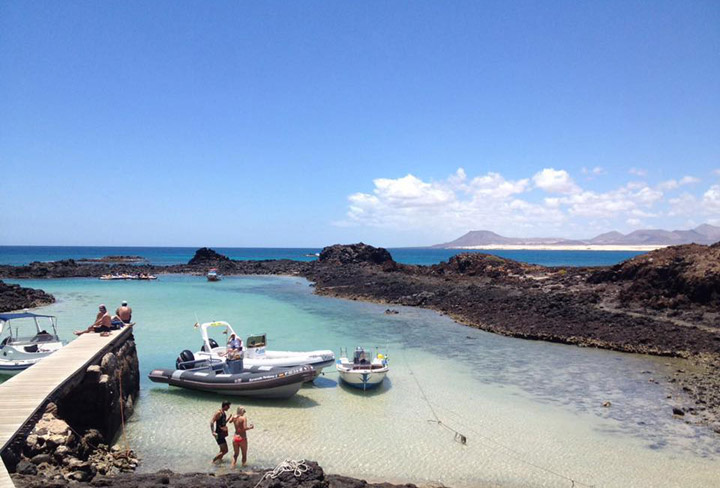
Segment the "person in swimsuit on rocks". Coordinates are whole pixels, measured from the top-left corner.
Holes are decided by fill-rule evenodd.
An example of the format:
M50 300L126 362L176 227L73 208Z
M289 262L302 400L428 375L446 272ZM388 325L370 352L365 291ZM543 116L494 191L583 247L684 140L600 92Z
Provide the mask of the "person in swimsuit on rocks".
M96 317L96 321L92 324L85 330L79 331L74 331L74 334L79 336L83 334L91 332L104 333L109 333L112 328L112 322L110 317L104 304L100 304L99 307L99 311Z
M212 463L213 464L221 460L224 455L228 453L228 446L226 440L228 434L227 419L226 413L229 409L231 404L228 400L221 404L221 408L214 415L211 420L210 426L213 437L215 438L220 449L220 453L213 458Z
M248 446L247 431L254 428L254 424L248 424L247 418L245 416L246 410L242 407L238 407L235 415L230 418L230 422L232 422L235 427L235 433L233 439L234 454L233 457L232 468L236 467L238 455L240 450L242 451L242 467L246 466L247 462L247 450Z

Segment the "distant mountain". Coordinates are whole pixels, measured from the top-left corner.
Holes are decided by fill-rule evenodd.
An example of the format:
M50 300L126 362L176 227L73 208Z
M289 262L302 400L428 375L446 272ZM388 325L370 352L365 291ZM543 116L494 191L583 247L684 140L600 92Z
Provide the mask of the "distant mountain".
M591 239L583 240L575 240L551 237L547 238L514 238L502 236L494 232L485 230L472 231L451 242L431 246L435 248L458 248L480 246L503 245L524 245L531 246L556 245L673 245L693 243L704 244L711 244L720 241L720 227L707 224L703 224L694 229L669 231L660 229L647 229L634 231L626 235L616 231L601 234Z

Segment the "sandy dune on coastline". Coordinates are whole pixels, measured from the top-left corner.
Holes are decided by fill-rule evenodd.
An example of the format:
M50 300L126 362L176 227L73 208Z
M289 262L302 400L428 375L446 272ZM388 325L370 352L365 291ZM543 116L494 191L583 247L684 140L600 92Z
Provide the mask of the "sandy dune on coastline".
M504 245L500 244L494 245L469 246L459 247L452 247L447 249L485 250L542 250L565 251L632 251L645 252L668 247L667 245L573 245L557 245L549 244L545 245L509 244Z

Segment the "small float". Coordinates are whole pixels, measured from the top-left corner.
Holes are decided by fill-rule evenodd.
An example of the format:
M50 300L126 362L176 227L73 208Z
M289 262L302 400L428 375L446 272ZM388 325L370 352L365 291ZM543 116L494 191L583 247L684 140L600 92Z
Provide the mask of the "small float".
M340 356L336 364L336 368L339 374L340 379L349 386L364 390L375 388L381 384L385 378L389 370L388 359L384 354L376 353L371 359L363 347L356 347L351 361L346 350L341 349Z
M60 340L57 334L57 322L55 316L37 314L26 312L0 314L0 360L0 374L16 374L26 369L63 347L64 342Z
M335 356L332 350L318 350L302 352L267 350L267 342L266 333L249 336L243 348L241 346L245 367L257 366L290 367L301 365L309 365L313 367L315 373L311 380L318 376L324 368L328 367L335 363ZM195 326L200 328L203 340L201 350L196 352L193 357L224 362L227 356L227 347L219 345L217 341L209 336L209 329L224 329L223 332L228 338L232 335L238 336L227 321L214 321Z
M207 276L207 280L211 282L215 282L220 281L221 277L218 273L217 269L213 268L208 271Z
M222 361L210 359L196 359L190 350L184 350L176 360L176 369L154 369L148 376L151 381L194 390L217 393L224 395L241 396L262 399L286 399L292 397L301 387L304 382L311 381L314 377L314 369L310 366L302 365L293 367L245 366L242 360Z

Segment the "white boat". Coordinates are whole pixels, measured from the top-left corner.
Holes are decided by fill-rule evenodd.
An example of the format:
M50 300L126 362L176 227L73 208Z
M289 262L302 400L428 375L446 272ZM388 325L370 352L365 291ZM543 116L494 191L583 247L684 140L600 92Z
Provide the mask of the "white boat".
M332 350L320 350L301 352L266 350L267 342L266 333L249 336L242 350L242 358L247 369L256 366L289 367L304 365L312 366L315 372L313 379L319 375L323 368L331 366L335 361L335 356ZM210 329L224 329L223 333L229 338L233 333L239 338L229 323L222 321L207 322L200 325L196 324L201 330L203 341L202 349L194 354L194 358L216 361L225 361L228 347L219 345L209 334Z
M336 364L336 368L342 381L352 387L364 390L375 388L381 384L389 371L388 358L379 352L372 357L361 347L356 347L351 361L348 357L347 350L341 350L340 357Z
M212 282L219 281L220 281L221 277L222 276L218 274L217 269L213 268L208 271L207 276L207 280Z
M15 374L24 370L63 347L64 342L60 340L57 334L57 322L54 316L37 314L26 312L0 314L0 370L0 374ZM47 331L52 329L52 333Z

